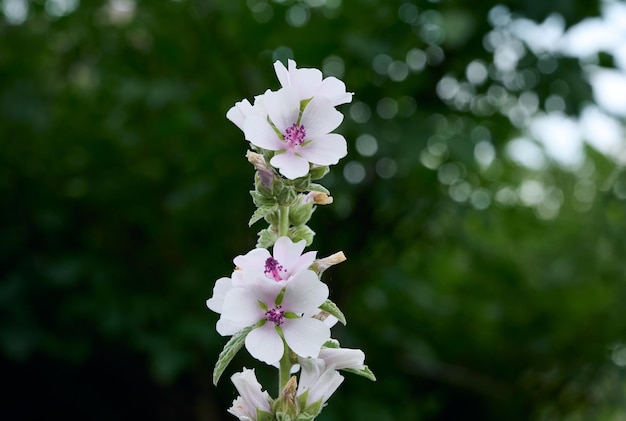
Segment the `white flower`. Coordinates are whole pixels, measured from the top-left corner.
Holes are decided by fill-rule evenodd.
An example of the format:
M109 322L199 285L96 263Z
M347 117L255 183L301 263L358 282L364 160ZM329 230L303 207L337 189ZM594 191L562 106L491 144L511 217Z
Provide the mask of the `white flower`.
M255 271L263 274L270 279L283 285L299 272L308 269L316 258L316 251L312 251L302 254L307 242L304 239L296 243L286 236L282 236L277 239L273 247L273 256L265 248L256 248L245 255L236 257L234 260L235 265L243 271ZM240 276L242 272L236 271L233 277Z
M244 131L244 123L247 117L251 115L256 115L265 118L267 115L263 103L263 95L255 96L254 105L253 105L246 99L236 102L235 105L228 110L226 117L237 126L240 130ZM270 91L267 89L266 93Z
M356 349L338 348L323 348L320 352L317 358L298 358L302 370L299 381L297 395L301 395L308 390L307 402L307 406L320 400L325 403L343 381L343 376L340 375L337 370L348 368L359 369L364 369L364 353L360 350Z
M255 271L243 271L243 286L236 286L226 293L223 303L221 316L217 326L218 333L225 336L233 334L231 327L236 326L244 327L257 325L246 337L245 342L246 349L253 357L269 364L273 364L280 360L284 352L283 338L289 348L300 357L317 357L321 347L330 337L330 328L323 322L315 318L303 317L304 313L311 312L325 302L328 296L328 288L313 271L307 270L297 273L285 286Z
M257 380L255 374L254 369L250 369L244 368L242 372L234 374L231 379L240 395L234 400L232 405L228 412L238 417L240 421L256 421L257 409L271 413L270 397L267 391L262 391L262 387Z
M353 93L346 92L346 87L344 83L335 77L329 77L322 79L322 72L314 68L297 68L294 60L288 60L288 69L279 61L274 62L274 66L277 77L283 88L288 87L294 88L297 92L300 100L304 100L317 97L323 97L329 100L333 106L351 102Z
M289 179L293 179L304 176L309 172L309 163L326 166L335 164L347 154L347 145L344 137L331 131L337 128L343 119L343 115L333 107L331 102L326 97L314 97L306 105L302 113L300 109L301 103L297 92L291 88L284 88L274 92L268 91L263 96L264 107L269 119L253 113L247 115L243 124L245 138L257 147L276 152L270 161L271 165L279 169L280 173Z

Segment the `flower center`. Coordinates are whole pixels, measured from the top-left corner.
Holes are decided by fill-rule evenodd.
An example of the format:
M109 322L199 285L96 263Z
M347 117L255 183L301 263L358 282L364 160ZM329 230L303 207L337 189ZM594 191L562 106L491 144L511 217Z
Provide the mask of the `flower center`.
M284 311L281 310L281 306L279 305L276 307L266 311L265 314L267 321L272 322L276 325L278 326L282 324L283 323L284 315Z
M279 264L277 260L272 257L266 258L264 273L272 278L276 281L281 281L282 279L280 272L284 270L283 266Z
M290 146L294 147L302 144L305 140L306 132L304 126L295 123L287 129L283 135L286 142L288 142Z

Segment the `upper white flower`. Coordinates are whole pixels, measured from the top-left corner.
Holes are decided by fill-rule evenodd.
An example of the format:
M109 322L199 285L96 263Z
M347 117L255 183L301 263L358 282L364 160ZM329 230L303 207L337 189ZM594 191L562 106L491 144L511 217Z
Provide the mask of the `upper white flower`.
M283 338L289 348L298 355L304 357L315 357L319 354L321 347L330 337L330 329L323 321L303 315L312 311L324 303L328 296L328 288L313 271L305 270L297 273L285 286L255 271L243 271L243 286L235 286L225 294L221 316L216 327L220 335L233 335L233 326L242 328L257 325L246 337L245 342L246 349L253 357L269 364L274 364L280 360L284 352Z
M245 255L237 256L234 260L235 265L242 270L250 270L265 274L265 276L283 285L299 272L308 269L316 258L316 251L312 251L302 254L306 244L305 239L295 243L289 238L283 235L277 239L273 247L273 257L267 249L259 248L252 250ZM232 278L240 277L242 272L236 270Z
M234 400L232 405L228 412L239 418L240 421L256 421L257 409L271 413L270 397L267 391L262 391L262 387L256 378L254 370L250 369L244 368L242 372L234 373L231 379L240 395Z
M329 100L333 106L351 102L353 93L346 92L346 86L342 81L334 77L323 78L322 72L314 68L297 68L294 60L288 60L288 69L279 61L274 62L274 66L277 77L283 88L288 87L294 88L297 92L300 100L304 100L317 97L323 97Z
M297 90L288 87L275 91L268 91L263 96L263 103L268 119L256 113L248 113L243 123L244 137L257 147L276 152L270 161L271 165L279 169L280 173L289 179L293 179L304 176L309 172L309 163L320 165L334 165L347 154L347 143L343 136L330 132L338 127L343 119L343 115L333 107L332 103L327 98L320 96L313 97L301 112L301 101Z

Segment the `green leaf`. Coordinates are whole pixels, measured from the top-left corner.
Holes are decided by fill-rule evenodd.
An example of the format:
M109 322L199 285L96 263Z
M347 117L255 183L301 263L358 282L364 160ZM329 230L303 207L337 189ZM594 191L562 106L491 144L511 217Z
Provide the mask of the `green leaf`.
M372 381L376 381L376 378L372 371L366 366L364 366L364 368L360 370L351 368L346 368L341 370L359 375L367 378Z
M315 416L307 413L303 413L299 415L294 421L309 421L314 420Z
M261 248L268 248L274 245L278 237L276 231L271 227L269 227L258 232L258 239L256 247Z
M227 342L219 356L213 372L213 384L216 385L227 366L244 344L245 338L250 331L254 329L257 325L252 325L241 330L232 336L230 340Z
M270 412L263 411L257 408L256 413L256 417L257 421L275 421L274 414Z
M270 206L262 206L256 209L256 210L253 214L248 223L249 226L251 226L255 223L261 219L266 217L271 214L276 212L278 210L278 206L277 205L274 205Z
M330 195L330 191L320 184L314 183L310 183L308 187L308 190L311 191L315 191L324 193L328 195Z
M335 317L344 325L347 323L345 317L336 304L329 300L326 300L319 308L324 311Z

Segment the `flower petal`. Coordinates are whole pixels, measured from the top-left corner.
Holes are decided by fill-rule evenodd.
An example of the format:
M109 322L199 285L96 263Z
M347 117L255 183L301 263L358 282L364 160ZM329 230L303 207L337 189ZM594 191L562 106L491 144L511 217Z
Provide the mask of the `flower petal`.
M286 288L282 303L282 307L285 312L303 313L315 309L325 302L328 297L329 293L327 285L320 281L316 273L310 270L305 270L295 275Z
M244 122L243 129L246 140L261 148L269 150L280 150L284 148L285 144L278 136L267 120L257 115L249 115Z
M306 140L316 139L318 137L327 134L337 128L341 123L343 119L343 114L335 109L332 105L329 100L323 97L314 97L307 105L303 111L301 119L301 125L303 125L306 131Z
M252 250L245 255L241 255L236 257L233 261L236 266L243 270L250 270L263 272L265 267L265 263L267 259L271 256L268 250L261 248L257 248Z
M287 69L282 62L278 61L274 61L274 67L277 78L279 81L282 87L288 87L289 85L289 74Z
M305 253L296 260L288 269L289 273L293 275L301 271L308 269L316 258L316 251L312 251Z
M316 92L316 96L321 96L326 97L330 101L333 106L351 102L353 93L346 92L346 87L344 83L340 80L334 77L326 77L321 83Z
M336 165L339 160L347 155L347 142L343 136L335 133L331 133L319 137L300 148L299 153L301 156L310 162L319 165Z
M295 179L306 175L309 171L309 163L307 160L288 151L288 152L275 155L270 161L270 164L279 169L280 173L289 179Z
M232 279L226 277L222 277L216 281L213 291L213 296L209 299L206 302L207 307L218 314L222 312L222 308L225 296L233 287Z
M268 322L258 328L254 329L246 336L245 343L246 348L253 357L270 365L279 361L283 355L284 351L284 345L282 340L276 330L274 323Z
M226 320L220 317L216 324L216 331L222 336L231 336L238 332L249 325L243 325L234 322L230 320Z
M244 122L247 116L253 112L253 107L247 99L243 99L242 101L236 102L234 106L229 109L226 115L227 119L234 123L237 127L243 131Z
M263 302L268 308L274 306L277 297L283 287L283 285L273 280L266 277L264 273L253 271L242 271L242 273L244 288L252 293L256 300L257 306L259 301Z
M359 369L359 370L364 368L365 355L362 350L358 349L340 348L323 348L319 354L319 358L323 359L328 367L332 367L338 370L348 368Z
M290 349L299 356L304 357L317 357L320 351L321 346L330 338L330 328L321 321L313 318L297 318L293 319L285 319L281 327L285 340Z
M221 318L225 320L245 327L255 324L264 317L264 310L260 308L257 297L249 290L245 288L234 288L226 294L223 305Z
M282 236L276 240L273 249L273 256L285 269L289 270L289 269L301 255L306 245L306 241L302 240L296 243L292 242L290 238L285 236Z
M265 93L263 102L270 119L276 128L283 134L288 128L298 121L298 119L300 112L300 101L295 90L288 88L283 88L277 91L272 91Z

